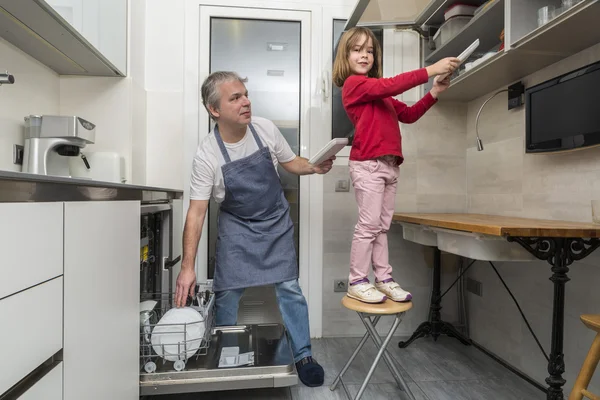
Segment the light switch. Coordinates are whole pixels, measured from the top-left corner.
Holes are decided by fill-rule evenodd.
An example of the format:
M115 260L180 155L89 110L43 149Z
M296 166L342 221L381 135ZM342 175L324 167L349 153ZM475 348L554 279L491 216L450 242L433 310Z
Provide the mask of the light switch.
M349 189L350 183L348 179L344 179L346 180L339 180L336 182L335 191L338 192L349 192Z

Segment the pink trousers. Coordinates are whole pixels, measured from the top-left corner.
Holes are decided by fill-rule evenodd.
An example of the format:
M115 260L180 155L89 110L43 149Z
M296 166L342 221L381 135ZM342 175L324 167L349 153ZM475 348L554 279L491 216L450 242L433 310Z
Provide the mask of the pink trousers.
M399 173L399 167L393 163L379 159L364 161L349 161L350 176L354 187L359 214L352 241L349 282L351 283L368 277L370 264L372 265L377 281L382 281L392 278L392 268L389 262L387 233L390 227L394 211L396 190Z

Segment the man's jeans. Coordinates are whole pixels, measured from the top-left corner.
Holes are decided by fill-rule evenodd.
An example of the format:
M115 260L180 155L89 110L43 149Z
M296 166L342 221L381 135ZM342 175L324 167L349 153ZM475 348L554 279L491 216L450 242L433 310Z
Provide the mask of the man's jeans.
M284 323L289 335L294 356L294 361L297 362L306 357L311 356L311 347L307 304L297 280L292 280L285 282L275 284L277 301ZM216 326L229 326L237 324L237 318L239 301L243 294L245 289L236 289L224 291L216 292Z

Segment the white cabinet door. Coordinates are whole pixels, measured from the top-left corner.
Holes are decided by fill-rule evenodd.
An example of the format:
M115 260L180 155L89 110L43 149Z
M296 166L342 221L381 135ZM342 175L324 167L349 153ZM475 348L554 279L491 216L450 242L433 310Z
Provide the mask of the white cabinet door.
M0 395L8 390L58 352L63 346L62 336L63 332L62 327L63 321L62 316L63 278L59 277L42 284L15 294L0 301L0 353L7 364L2 367L0 374Z
M139 388L139 267L140 203L136 201L109 201L105 202L79 202L65 203L64 240L64 400L133 400L138 398Z
M63 400L63 362L57 365L37 382L28 390L23 395L18 398L18 400Z
M0 253L3 259L0 263L0 299L63 274L63 203L0 203Z

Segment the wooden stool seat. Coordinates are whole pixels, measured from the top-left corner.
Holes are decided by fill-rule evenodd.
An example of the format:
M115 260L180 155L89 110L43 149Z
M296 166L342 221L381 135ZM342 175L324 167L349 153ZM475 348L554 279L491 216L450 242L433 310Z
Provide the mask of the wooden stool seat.
M411 301L399 303L388 299L385 302L372 304L359 301L351 298L346 295L342 300L342 305L347 309L361 313L383 315L391 315L405 312L411 309L413 306Z
M593 315L590 314L586 315L581 315L580 318L583 323L590 329L600 333L600 315Z
M579 373L569 397L569 400L582 400L584 397L593 400L600 400L600 396L594 394L588 391L588 386L600 360L600 315L581 315L580 318L584 325L597 333L595 338L592 343L589 351Z

